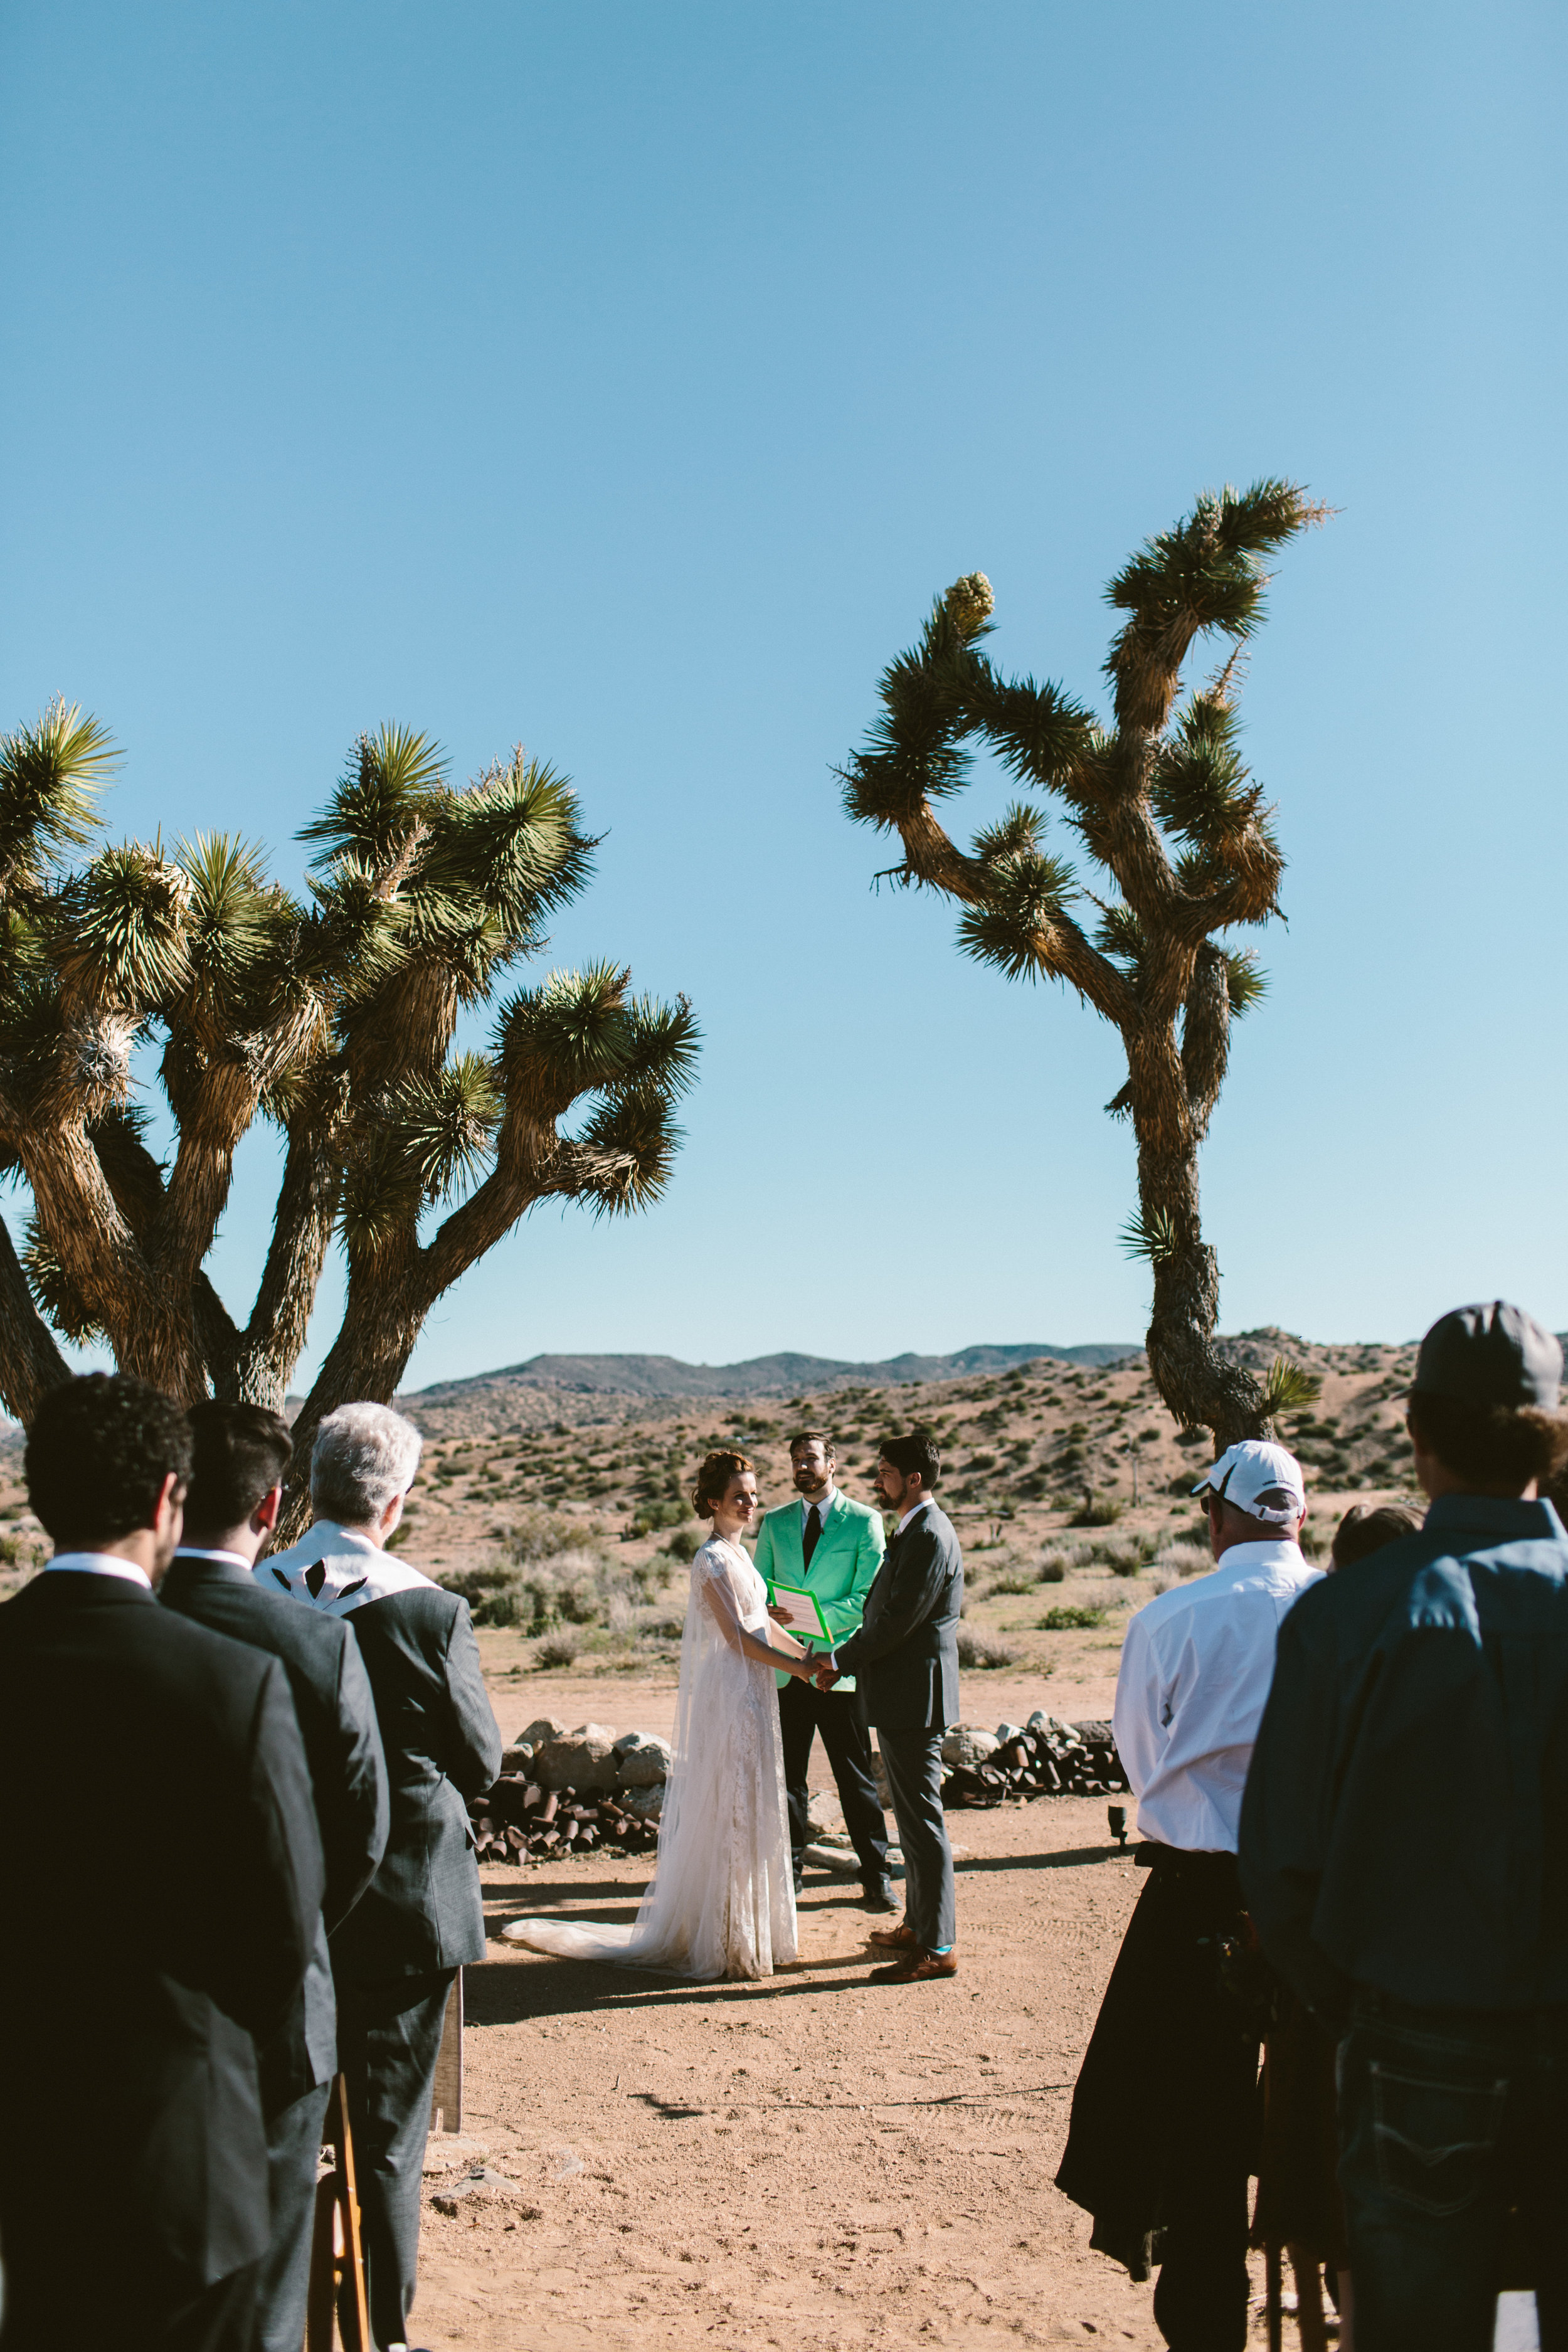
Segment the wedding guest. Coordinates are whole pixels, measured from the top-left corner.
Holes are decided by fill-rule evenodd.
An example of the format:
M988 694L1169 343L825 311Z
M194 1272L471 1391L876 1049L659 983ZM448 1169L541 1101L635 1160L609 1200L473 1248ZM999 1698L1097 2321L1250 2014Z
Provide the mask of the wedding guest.
M1149 1878L1130 1921L1078 2082L1058 2187L1095 2217L1090 2245L1123 2263L1135 2281L1160 2268L1152 2304L1156 2326L1173 2352L1243 2352L1247 2334L1247 2183L1253 2162L1259 2039L1256 2022L1223 1985L1216 1960L1224 1940L1247 1937L1235 1851L1247 1764L1270 1684L1279 1624L1321 1572L1308 1566L1297 1541L1307 1513L1300 1465L1282 1445L1250 1439L1229 1446L1193 1491L1206 1497L1214 1572L1175 1585L1132 1617L1123 1643L1113 1718L1117 1748L1135 1797Z
M754 1557L757 1572L770 1584L807 1591L818 1603L828 1644L845 1640L861 1625L866 1599L884 1554L885 1539L880 1512L852 1501L835 1486L836 1447L828 1432L809 1428L791 1438L789 1451L797 1499L764 1514ZM860 1872L866 1909L888 1913L899 1907L889 1875L886 1819L876 1783L865 1701L853 1676L846 1675L831 1690L782 1670L776 1674L795 1893L801 1890L804 1850L808 1842L809 1765L816 1735L821 1734ZM773 1619L802 1640L822 1640L817 1622L773 1607Z
M894 1953L891 1962L872 1971L874 1981L909 1983L952 1977L957 1970L953 1866L942 1801L943 1731L960 1718L956 1632L963 1600L963 1568L957 1535L933 1496L941 1468L940 1452L927 1433L919 1432L888 1438L880 1445L876 1484L879 1496L899 1523L867 1597L860 1629L825 1654L817 1680L825 1690L852 1673L864 1688L868 1718L876 1728L904 1856L906 1916L897 1928L872 1931L869 1941Z
M1339 2352L1353 2352L1353 2292L1337 2172L1338 2148L1334 2083L1335 2044L1289 1989L1276 1979L1272 2020L1265 2037L1263 2129L1251 2243L1288 2251L1295 2278L1298 2316L1304 2352L1327 2343L1320 2269L1326 2274L1340 2319ZM1331 1544L1329 1574L1352 1568L1383 1548L1419 1530L1422 1517L1406 1505L1352 1505L1343 1515Z
M338 2042L356 2148L373 2335L381 2352L404 2347L416 2289L422 2168L447 1997L459 1967L485 1957L484 1915L465 1801L490 1787L500 1770L501 1742L485 1689L468 1603L385 1552L417 1470L422 1441L412 1423L383 1405L355 1402L340 1407L320 1423L310 1461L314 1524L299 1544L258 1564L256 1576L328 1618L350 1617L374 1697L391 1789L391 1828L384 1856L369 1888L330 1939L338 2002Z
M1241 1869L1250 1910L1267 1955L1338 2042L1340 2164L1361 2352L1482 2352L1490 2346L1510 2209L1516 2210L1535 2283L1542 2343L1563 2341L1568 2316L1559 2244L1568 2189L1568 1535L1539 1489L1568 1459L1559 1342L1519 1307L1499 1300L1453 1310L1422 1341L1407 1409L1416 1475L1431 1502L1423 1527L1305 1598L1286 1626L1241 1816Z
M272 1658L155 1605L154 1592L176 1546L193 1443L184 1412L140 1380L93 1373L47 1395L28 1432L24 1467L30 1505L55 1543L54 1559L0 1611L0 2232L6 2269L5 2352L251 2352L259 2273L269 2243L268 2150L256 2053L299 1999L321 1908L324 1874L306 1759L284 1669Z
M346 1623L294 1607L280 1591L266 1591L250 1572L277 1524L292 1444L287 1423L255 1404L208 1402L190 1409L194 1465L184 1508L184 1533L158 1592L163 1607L279 1658L286 1673L305 1747L325 1864L326 1884L307 1976L288 2016L258 2050L270 2183L271 2242L260 2272L258 2352L297 2352L303 2342L319 2153L331 2082L337 2068L336 2007L327 1941L368 1886L386 1847L389 1825L387 1779L373 1693L353 1633Z

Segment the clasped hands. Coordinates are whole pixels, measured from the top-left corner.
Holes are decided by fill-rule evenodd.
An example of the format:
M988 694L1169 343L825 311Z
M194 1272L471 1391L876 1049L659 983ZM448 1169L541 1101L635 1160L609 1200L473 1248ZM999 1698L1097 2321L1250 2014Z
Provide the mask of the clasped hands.
M827 1691L842 1677L840 1671L832 1664L826 1654L814 1652L808 1649L803 1661L797 1664L787 1662L785 1670L796 1674L799 1678L813 1680L820 1690ZM770 1603L767 1608L767 1615L774 1622L788 1628L792 1622L788 1612Z

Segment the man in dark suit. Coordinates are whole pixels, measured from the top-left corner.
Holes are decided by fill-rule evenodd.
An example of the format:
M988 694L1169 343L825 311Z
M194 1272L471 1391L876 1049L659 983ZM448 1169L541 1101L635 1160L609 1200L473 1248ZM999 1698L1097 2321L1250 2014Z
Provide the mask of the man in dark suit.
M28 1435L25 1465L30 1504L57 1545L53 1560L0 1612L0 2230L6 2268L5 2352L251 2352L258 2270L268 2243L268 2157L255 2052L300 1995L321 1907L324 1875L307 1763L284 1669L274 1660L156 1606L153 1591L176 1545L192 1444L184 1413L144 1382L99 1374L66 1383L44 1400Z
M383 1405L353 1402L323 1419L313 1447L310 1486L316 1521L301 1542L258 1566L257 1579L329 1618L350 1617L374 1690L391 1787L391 1831L384 1857L370 1888L331 1939L338 2000L340 2061L347 2080L359 2168L373 2335L382 2352L404 2346L416 2283L423 2158L447 1995L458 1968L485 1957L484 1911L465 1801L489 1788L500 1771L501 1742L485 1689L468 1603L386 1554L417 1469L421 1440L413 1425Z
M326 1869L326 1887L309 1970L289 2016L258 2052L270 2175L271 2237L259 2287L258 2352L299 2352L304 2335L318 2160L331 2085L337 2068L336 2011L327 1939L363 1894L384 1855L389 1831L388 1787L374 1696L353 1633L346 1624L295 1608L280 1591L266 1591L250 1572L276 1525L293 1441L282 1418L253 1403L206 1402L191 1409L194 1460L182 1541L159 1590L163 1606L279 1658L287 1674L308 1759Z
M956 1974L953 1869L941 1796L942 1733L959 1716L956 1630L963 1601L963 1563L956 1534L931 1493L940 1475L940 1453L927 1435L918 1433L887 1439L880 1447L876 1490L899 1524L866 1601L861 1629L826 1654L817 1682L827 1689L841 1674L855 1673L864 1692L869 1721L876 1728L904 1857L906 1878L906 1916L898 1927L872 1932L869 1941L895 1952L890 1964L872 1971L875 1980L907 1984Z

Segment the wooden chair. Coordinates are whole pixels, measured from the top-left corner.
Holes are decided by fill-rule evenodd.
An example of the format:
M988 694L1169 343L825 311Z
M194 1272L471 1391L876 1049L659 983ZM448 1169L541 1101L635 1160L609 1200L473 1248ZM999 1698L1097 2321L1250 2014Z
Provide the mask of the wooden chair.
M340 2073L333 2080L325 2125L325 2143L332 2151L335 2168L318 2182L307 2311L306 2352L332 2352L335 2340L344 2352L372 2352L359 2202L344 2076Z

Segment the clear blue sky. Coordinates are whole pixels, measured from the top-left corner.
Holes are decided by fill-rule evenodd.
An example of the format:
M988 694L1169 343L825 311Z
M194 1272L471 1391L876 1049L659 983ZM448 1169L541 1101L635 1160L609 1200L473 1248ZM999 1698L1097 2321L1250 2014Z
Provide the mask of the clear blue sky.
M1205 1160L1205 1217L1224 1266L1224 1328L1275 1321L1321 1338L1408 1336L1456 1300L1502 1292L1565 1324L1561 961L1564 16L1544 3L1273 5L855 0L853 5L471 0L443 6L15 0L0 21L5 321L0 724L63 692L110 721L128 757L110 810L116 832L239 828L298 881L294 835L362 728L393 717L437 734L461 776L519 740L574 775L604 844L595 887L556 927L552 960L624 956L643 987L693 995L708 1040L676 1181L663 1207L614 1231L552 1211L530 1220L433 1316L411 1377L431 1381L553 1349L655 1349L712 1361L784 1347L858 1357L991 1340L1136 1338L1147 1277L1116 1245L1134 1198L1131 1136L1101 1114L1121 1075L1117 1038L1057 990L1017 988L958 959L945 907L868 889L888 846L844 820L830 770L872 718L876 676L956 573L984 568L998 593L997 659L1095 695L1109 628L1103 579L1205 486L1286 472L1342 510L1284 558L1246 692L1249 752L1279 806L1289 921L1262 939L1273 993L1243 1027ZM244 1153L216 1272L236 1304L259 1265L274 1163L259 1137ZM310 1342L331 1338L331 1282Z

